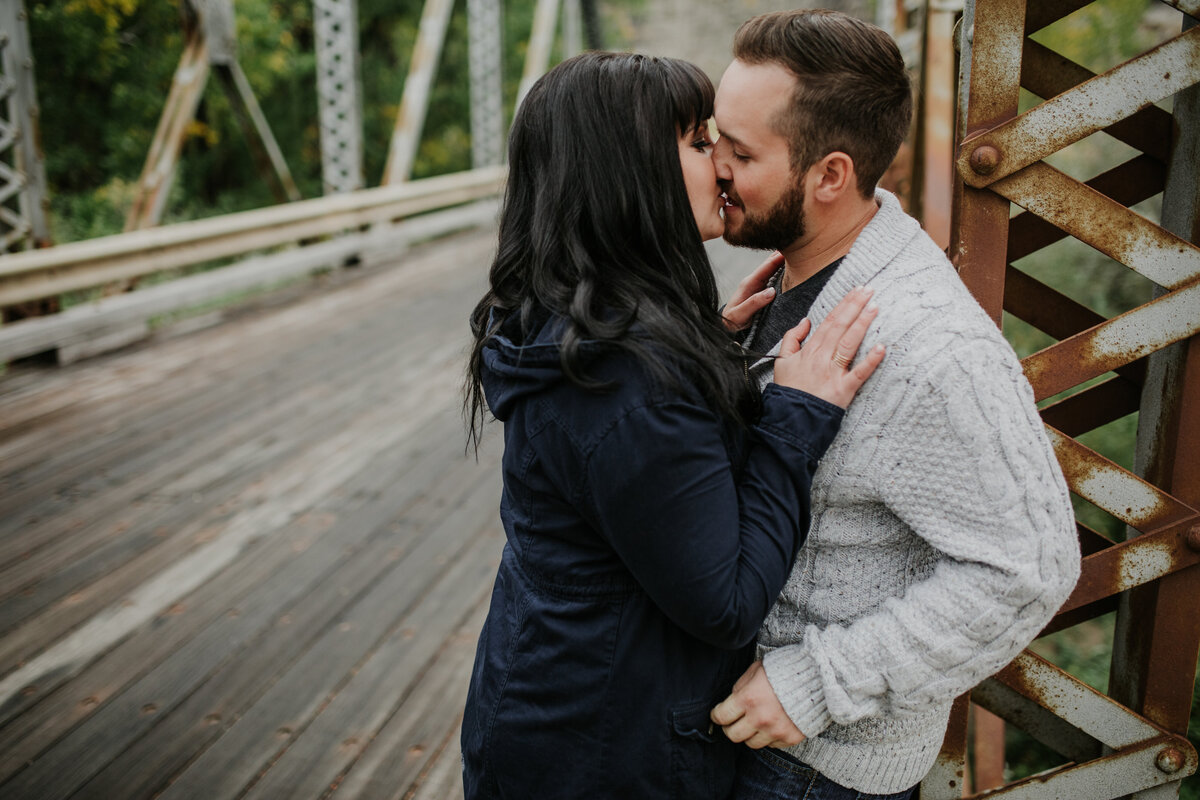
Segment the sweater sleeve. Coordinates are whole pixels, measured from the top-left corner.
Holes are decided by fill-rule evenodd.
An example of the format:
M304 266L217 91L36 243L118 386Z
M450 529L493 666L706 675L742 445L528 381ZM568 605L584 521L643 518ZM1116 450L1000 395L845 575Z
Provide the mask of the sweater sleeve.
M671 620L694 636L719 647L736 648L751 642L782 586L809 523L809 487L819 459L835 436L844 411L806 393L772 385L764 394L764 413L753 433L745 467L737 482L721 435L722 423L708 408L680 400L640 407L623 417L606 434L588 458L586 474L598 527L639 584Z
M798 644L771 651L763 659L768 678L788 715L806 736L816 736L833 723L845 725L870 716L901 716L947 702L1002 668L1027 645L1067 598L1079 575L1079 552L1069 494L1018 362L998 344L976 340L957 353L945 353L936 372L912 380L913 386L887 421L878 467L882 472L881 498L889 510L940 556L932 572L867 615L845 625L809 626Z

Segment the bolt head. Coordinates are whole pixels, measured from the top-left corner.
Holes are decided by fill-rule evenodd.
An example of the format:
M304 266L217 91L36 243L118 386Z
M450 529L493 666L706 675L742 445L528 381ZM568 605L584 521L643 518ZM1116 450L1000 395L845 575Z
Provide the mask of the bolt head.
M969 162L973 171L980 175L988 175L995 171L1001 160L1001 152L992 145L981 145L973 150L969 158Z
M1189 549L1200 552L1200 525L1195 525L1189 529L1185 537L1185 543Z
M1184 767L1185 759L1183 754L1179 749L1172 747L1167 747L1160 751L1156 758L1156 765L1159 770L1166 774L1174 774Z

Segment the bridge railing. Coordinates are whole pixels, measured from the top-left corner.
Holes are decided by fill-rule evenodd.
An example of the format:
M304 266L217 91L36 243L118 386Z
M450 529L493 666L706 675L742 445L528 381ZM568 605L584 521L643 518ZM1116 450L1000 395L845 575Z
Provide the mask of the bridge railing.
M453 174L148 229L7 255L0 259L0 308L137 278L228 257L291 245L291 249L185 280L111 297L53 315L25 320L0 327L0 363L78 342L92 335L103 335L114 326L144 325L146 318L261 284L266 284L356 258L364 248L380 249L382 239L412 237L412 231L380 225L497 196L503 185L506 167L492 166ZM486 220L494 213L494 205L425 222L420 235L434 235L440 230Z

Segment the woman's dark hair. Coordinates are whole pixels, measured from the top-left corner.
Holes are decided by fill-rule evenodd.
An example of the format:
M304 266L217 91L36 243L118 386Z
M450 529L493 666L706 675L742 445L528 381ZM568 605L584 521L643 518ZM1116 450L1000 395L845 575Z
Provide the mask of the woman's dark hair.
M675 386L682 365L716 411L744 422L757 399L741 375L741 362L720 321L714 277L691 208L680 164L678 137L704 126L712 113L714 89L701 69L685 61L634 54L586 53L560 63L533 85L517 112L509 138L509 175L499 225L499 249L490 270L490 287L470 316L473 338L464 410L470 424L470 437L477 445L485 414L481 381L482 353L486 340L515 313L524 326L536 312L549 312L565 320L560 359L567 378L584 388L604 388L588 378L579 345L586 340L606 342L632 353L659 385Z

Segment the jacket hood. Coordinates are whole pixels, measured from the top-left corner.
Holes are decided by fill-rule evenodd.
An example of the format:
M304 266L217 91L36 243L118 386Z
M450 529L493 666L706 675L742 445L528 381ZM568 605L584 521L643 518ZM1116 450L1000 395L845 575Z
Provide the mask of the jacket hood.
M560 362L561 344L565 323L561 318L545 315L531 321L529 329L523 331L519 314L512 314L502 325L498 331L486 340L482 354L482 383L487 404L493 415L502 422L510 416L515 405L524 398L545 390L567 379Z

